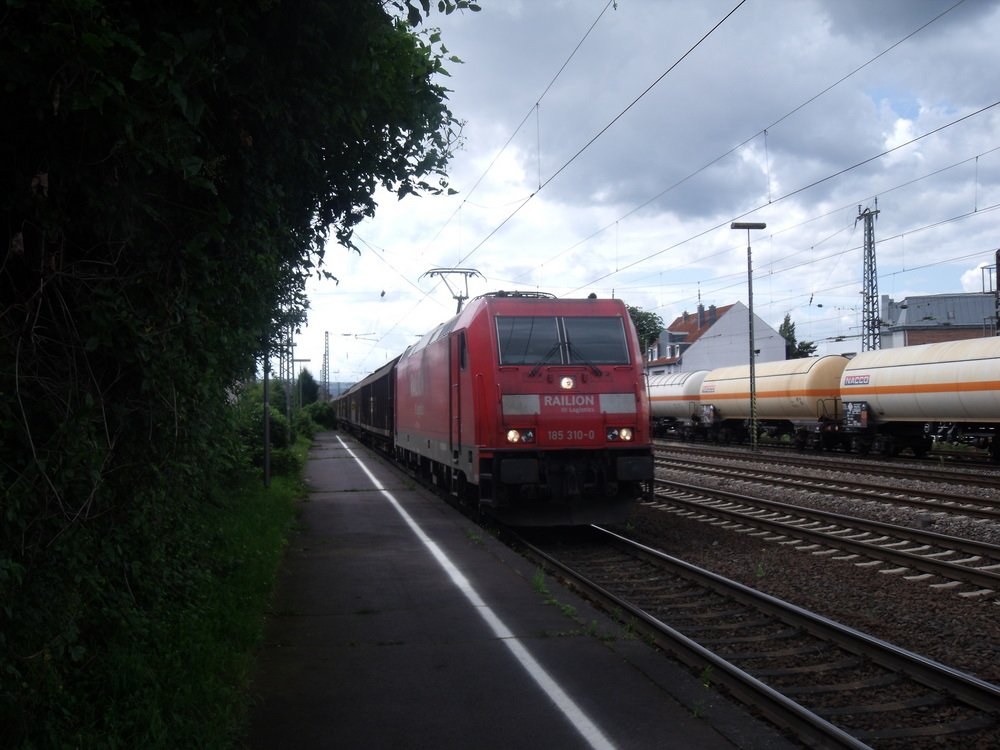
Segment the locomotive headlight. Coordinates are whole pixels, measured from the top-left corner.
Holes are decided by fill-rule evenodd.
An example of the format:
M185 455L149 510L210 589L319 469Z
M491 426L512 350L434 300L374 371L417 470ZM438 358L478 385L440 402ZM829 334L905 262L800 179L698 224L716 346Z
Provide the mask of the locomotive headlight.
M565 390L572 390L575 386L575 381L573 377L565 376L560 381L560 386Z
M508 443L533 443L535 439L534 430L529 428L525 429L519 429L513 428L508 430L506 435Z
M628 427L617 428L613 427L609 427L606 434L608 441L618 441L629 442L633 440L634 436L634 432L632 428Z

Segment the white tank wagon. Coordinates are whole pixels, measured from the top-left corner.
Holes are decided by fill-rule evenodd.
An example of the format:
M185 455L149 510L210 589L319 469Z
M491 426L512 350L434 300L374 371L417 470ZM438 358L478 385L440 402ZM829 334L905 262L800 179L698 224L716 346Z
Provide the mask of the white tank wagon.
M872 351L858 354L844 370L840 387L843 402L845 431L851 435L854 447L861 452L875 451L892 455L907 447L919 456L926 453L932 445L933 438L966 443L989 449L995 461L998 455L997 432L1000 422L1000 336Z
M794 435L801 445L832 448L840 442L840 380L848 360L838 354L757 364L755 368L754 390L756 395L758 428L764 433L774 436ZM751 397L749 364L717 369L709 372L701 386L702 419L714 437L723 441L747 439L751 415Z
M654 433L660 436L674 434L687 438L694 437L701 422L701 408L700 391L702 383L710 371L704 370L698 371L668 373L650 376L648 380L648 390Z

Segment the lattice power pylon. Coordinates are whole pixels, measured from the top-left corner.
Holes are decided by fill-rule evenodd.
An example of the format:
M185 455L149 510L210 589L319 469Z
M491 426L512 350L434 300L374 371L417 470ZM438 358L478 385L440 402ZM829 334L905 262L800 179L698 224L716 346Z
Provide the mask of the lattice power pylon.
M329 338L329 331L324 331L324 351L321 370L320 401L327 401L330 397L330 361Z
M860 205L858 220L864 220L864 256L861 351L880 350L880 325L879 302L874 234L874 221L879 212L876 198L874 210L867 208L862 211Z

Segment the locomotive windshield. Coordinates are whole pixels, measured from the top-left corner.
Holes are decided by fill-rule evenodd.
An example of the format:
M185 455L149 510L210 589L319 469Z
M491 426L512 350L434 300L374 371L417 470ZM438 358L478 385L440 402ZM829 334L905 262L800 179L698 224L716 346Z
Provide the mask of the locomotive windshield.
M624 326L620 317L496 316L500 365L580 364L587 365L603 364L610 365L630 363Z
M624 328L621 319L617 317L568 317L563 319L566 341L569 345L569 363L602 364L629 364L629 357Z

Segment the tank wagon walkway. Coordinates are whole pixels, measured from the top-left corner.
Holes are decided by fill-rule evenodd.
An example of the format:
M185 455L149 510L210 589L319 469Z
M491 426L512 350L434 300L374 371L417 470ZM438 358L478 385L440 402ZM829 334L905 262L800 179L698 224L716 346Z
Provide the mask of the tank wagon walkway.
M250 748L664 748L784 748L792 746L650 648L551 579L546 579L547 596L532 581L534 567L348 437L324 432L315 441L307 468L310 495L301 507L300 528L290 541L252 687L254 700L243 743Z

